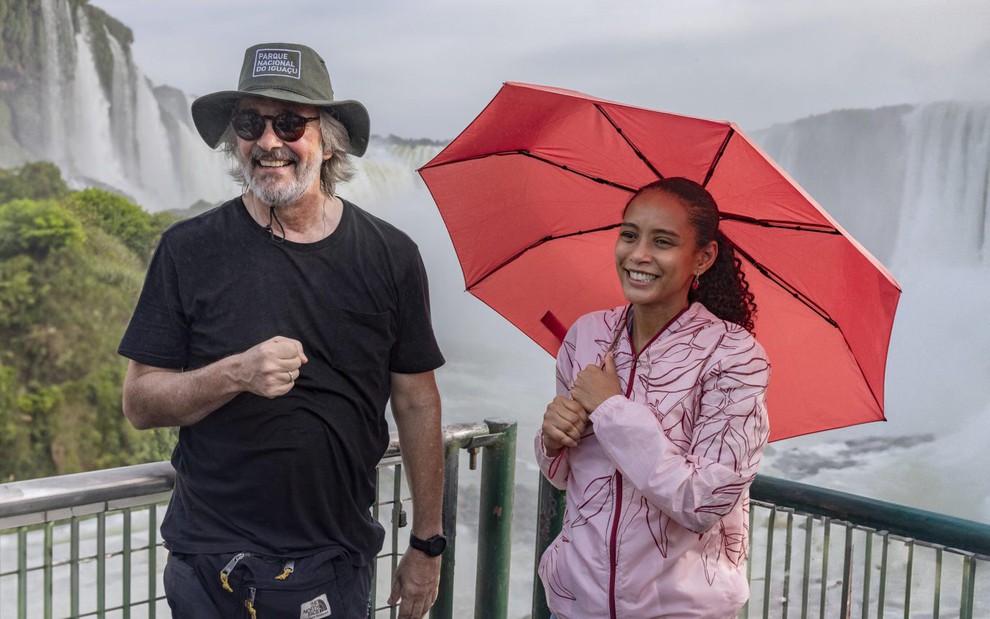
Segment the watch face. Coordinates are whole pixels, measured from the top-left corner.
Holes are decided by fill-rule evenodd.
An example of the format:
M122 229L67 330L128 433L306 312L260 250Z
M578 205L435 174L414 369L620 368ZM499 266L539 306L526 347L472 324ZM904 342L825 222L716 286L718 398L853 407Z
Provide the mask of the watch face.
M439 536L434 536L428 540L430 546L430 550L429 554L433 556L438 556L445 550L447 542L446 538Z
M446 548L447 542L446 538L441 535L435 535L426 540L419 539L414 536L410 536L410 545L414 548L421 551L430 556L436 557L442 554Z

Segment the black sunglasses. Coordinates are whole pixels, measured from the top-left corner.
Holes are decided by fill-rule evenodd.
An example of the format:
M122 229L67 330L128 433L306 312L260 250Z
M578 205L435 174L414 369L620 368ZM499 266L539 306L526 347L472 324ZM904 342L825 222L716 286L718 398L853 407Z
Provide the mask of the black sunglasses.
M293 112L284 112L277 115L263 115L253 110L241 110L234 113L230 122L235 134L242 139L252 141L259 139L264 133L266 126L266 121L271 120L274 132L279 139L285 142L293 142L299 140L305 132L306 124L319 119L319 117L305 117Z

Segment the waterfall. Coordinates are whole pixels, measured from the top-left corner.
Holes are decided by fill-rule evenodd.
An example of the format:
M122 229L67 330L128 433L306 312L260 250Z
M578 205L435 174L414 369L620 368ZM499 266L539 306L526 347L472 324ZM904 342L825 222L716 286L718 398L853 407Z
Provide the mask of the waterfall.
M162 121L162 111L146 79L138 74L134 84L136 93L135 102L135 139L138 145L138 171L137 182L140 187L145 188L156 187L160 201L168 204L184 204L180 201L182 181L174 176L176 171L172 155L172 145L167 130ZM172 173L165 183L158 182L163 169Z
M98 186L121 192L149 210L184 209L200 200L215 203L237 194L239 190L226 173L230 166L222 154L209 149L198 136L189 113L191 97L167 87L155 87L132 61L129 47L100 25L91 22L83 5L74 6L67 0L42 0L40 17L43 22L45 61L39 91L44 102L38 129L17 139L30 158L55 161L73 187ZM414 170L439 150L440 144L373 137L366 157L355 160L359 175L343 191L356 202L385 205L389 198L409 191L419 182ZM109 56L98 57L94 51L96 38L106 39ZM99 62L112 63L101 71L109 77L109 84L101 83Z
M777 126L755 133L753 138L817 200L833 217L897 275L919 263L952 266L986 265L986 241L990 228L988 189L990 182L990 103L939 102L915 106L900 106L866 110L841 110Z
M990 178L990 104L940 102L913 107L905 105L868 110L841 110L754 132L753 137L851 233L895 272L917 260L950 264L985 264L990 220L987 215ZM152 210L186 207L198 200L217 202L238 191L226 177L227 163L203 144L191 123L188 97L154 87L133 63L128 45L100 26L90 25L85 5L63 0L40 0L45 59L38 89L42 102L35 135L18 135L21 152L58 163L74 185L98 184L119 190ZM384 202L419 183L413 169L434 154L440 145L374 138L365 158L357 160L360 175L346 187L355 201ZM101 84L98 62L109 62L94 55L94 37L107 39L112 67L103 69L111 84Z
M389 199L398 196L409 195L420 182L416 169L425 163L440 151L442 144L431 142L410 142L396 138L381 138L372 135L368 150L363 158L355 158L354 161L358 172L353 180L341 188L341 193L357 203L375 205L380 209L402 208L401 203L397 204ZM383 211L382 216L388 219L390 214Z
M124 173L119 153L114 149L112 140L108 139L113 133L111 125L110 105L101 86L90 44L90 34L88 21L82 11L76 11L80 30L75 33L76 53L76 62L72 76L71 86L62 98L62 105L58 115L66 122L63 135L66 160L65 165L70 176L96 180L113 187L117 187L125 191L131 189Z
M945 102L864 110L840 110L753 132L751 136L851 234L890 268L904 288L888 357L886 396L888 425L873 424L773 444L761 472L990 522L990 479L967 474L985 468L981 439L990 428L990 357L985 352L990 346L990 274L987 240L990 229L990 103ZM150 210L184 208L199 200L218 202L239 192L228 176L225 156L206 147L191 123L189 95L150 82L133 63L127 44L92 26L78 4L74 20L69 0L40 0L46 55L39 95L43 121L35 136L22 136L20 147L37 159L55 160L75 187L96 183L117 189ZM338 193L405 230L418 243L428 270L434 323L448 364L436 375L443 397L445 424L498 417L519 420L518 482L514 548L512 617L525 614L529 595L537 472L529 448L547 402L553 395L553 360L488 307L464 291L460 269L436 207L415 171L439 151L443 144L372 136L366 156L354 160L359 174ZM92 40L107 35L113 65L109 90L101 84ZM799 473L785 465L792 454L794 461L823 463L820 474ZM849 438L882 437L866 451Z
M239 193L240 189L228 176L229 164L224 153L209 149L203 141L194 127L190 112L192 98L177 91L165 92L159 87L154 93L164 112L162 119L169 128L169 134L173 151L173 163L176 171L173 185L182 192L179 199L181 204L189 205L201 200L213 203L228 199ZM180 101L164 101L174 96ZM186 183L183 179L195 179L194 183Z
M990 182L990 104L979 105L947 102L918 108L904 118L906 132L909 137L906 154L907 162L903 208L900 215L901 227L893 261L900 265L913 264L931 259L933 253L941 263L953 266L964 266L988 262L986 241L990 227L988 212L988 186Z
M838 111L772 127L753 136L847 230L890 268L904 290L895 320L887 363L886 412L890 425L869 425L791 440L771 446L764 472L977 520L990 520L990 480L950 482L984 466L982 451L973 445L990 429L990 394L985 377L990 374L990 332L986 318L990 311L990 261L987 257L990 171L990 102L938 102L921 105ZM872 454L855 446L854 438L882 435L885 450ZM788 461L823 465L819 473L803 476L787 466ZM837 451L850 454L836 459Z
M34 89L42 103L39 110L27 109L21 100L10 100L15 116L32 120L18 124L15 148L4 149L15 157L14 165L32 160L50 160L57 164L72 187L98 186L120 192L150 210L183 209L198 201L217 202L238 193L236 185L226 176L227 163L202 142L191 121L188 96L182 95L182 105L174 105L172 92L160 93L134 65L127 42L120 41L100 23L91 23L88 15L99 9L66 0L42 0L39 15L45 57L36 83L24 76L23 88ZM103 55L97 55L97 40L105 42ZM107 83L101 82L101 74L109 77Z
M113 59L113 78L111 100L111 127L113 131L113 146L128 178L136 178L139 174L137 166L138 158L138 145L128 129L136 125L134 84L135 80L133 69L121 44L113 37L108 37Z
M930 488L967 470L980 470L979 450L958 448L975 442L990 425L990 395L984 378L990 374L990 332L985 318L990 312L990 262L987 245L990 223L990 103L940 102L863 110L840 110L753 132L751 136L847 230L890 269L904 288L888 357L886 398L889 426L870 425L773 445L780 452L805 445L820 446L861 434L933 436L929 451L893 451L856 464L859 478L833 468L805 481L969 517L990 519L982 494L952 489L954 500L935 505L933 496L892 496L890 488L923 488L918 470L903 463L924 460ZM128 44L87 19L84 5L66 0L40 0L45 57L33 100L40 110L13 116L39 120L17 124L19 143L0 152L56 161L74 186L97 184L118 189L150 210L185 208L198 200L218 202L239 192L228 176L224 156L207 148L194 129L189 111L190 97L166 86L153 86L132 61ZM359 175L339 190L343 196L402 228L418 243L429 271L434 321L449 363L439 375L448 422L475 420L483 415L519 419L522 445L532 436L552 391L553 361L481 302L464 292L460 269L438 212L415 171L441 148L443 144L373 136L366 156L355 160ZM94 53L93 41L107 37L110 57ZM521 458L533 475L532 462L523 454ZM111 75L108 86L99 75ZM835 461L826 449L823 458Z
M67 2L63 0L42 0L41 9L45 38L44 72L42 79L40 96L43 103L43 109L36 139L40 145L38 156L64 167L68 161L59 147L60 138L65 135L67 120L63 113L63 90L66 78L65 66L74 65L75 59L76 42L73 34L71 10Z

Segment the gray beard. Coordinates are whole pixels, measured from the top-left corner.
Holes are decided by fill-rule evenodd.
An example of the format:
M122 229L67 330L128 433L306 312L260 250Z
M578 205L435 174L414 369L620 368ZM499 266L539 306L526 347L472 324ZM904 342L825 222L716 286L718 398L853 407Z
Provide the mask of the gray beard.
M274 208L280 208L292 205L301 198L306 191L312 184L320 172L320 166L318 161L313 161L306 165L301 167L298 158L290 157L296 165L295 178L288 183L258 181L251 173L254 167L252 163L254 152L251 157L240 162L243 176L246 180L247 188L262 202Z

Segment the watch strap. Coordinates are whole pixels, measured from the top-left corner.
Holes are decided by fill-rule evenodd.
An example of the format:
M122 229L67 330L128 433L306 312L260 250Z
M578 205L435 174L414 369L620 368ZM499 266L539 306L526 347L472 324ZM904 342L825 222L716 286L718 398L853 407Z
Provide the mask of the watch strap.
M432 557L440 556L446 548L447 542L446 538L442 534L435 535L425 540L410 534L409 541L409 546L426 554Z

